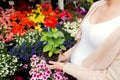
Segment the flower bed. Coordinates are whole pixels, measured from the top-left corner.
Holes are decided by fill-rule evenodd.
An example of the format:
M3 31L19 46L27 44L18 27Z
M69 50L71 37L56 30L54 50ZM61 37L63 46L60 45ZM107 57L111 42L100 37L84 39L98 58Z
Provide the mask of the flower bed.
M77 24L77 23L80 24L81 20L79 23L77 22L74 24L72 24L72 20L73 16L69 11L65 10L62 11L58 9L54 10L53 10L51 5L49 4L37 4L35 8L28 11L23 11L21 12L14 9L9 9L5 10L1 8L0 17L0 56L2 57L0 61L1 66L0 67L0 77L1 79L5 79L7 80L7 76L8 78L8 80L11 79L8 76L14 76L14 79L18 80L18 77L22 76L21 80L22 79L26 79L25 80L29 79L34 80L43 79L44 77L44 80L49 79L49 80L53 79L57 80L61 79L62 80L66 80L69 78L63 78L61 77L65 74L62 71L58 70L50 71L46 66L46 60L41 57L47 58L48 57L49 58L55 55L59 55L60 53L65 51L74 45L76 42L74 38L76 34L77 33L73 33L79 28ZM71 23L71 27L72 28L69 28L65 27L69 21ZM40 70L44 71L44 73L43 74ZM42 56L45 54L47 56ZM73 29L72 27L73 25L74 27Z
M48 60L51 59L57 58L56 55L58 56L60 53L64 53L67 49L71 48L76 42L75 37L77 33L76 33L78 29L80 26L82 20L81 16L75 15L68 10L60 10L57 8L53 11L51 4L45 4L47 3L43 4L37 4L36 6L24 9L23 7L19 8L18 8L12 4L12 9L6 9L0 8L0 58L0 80L40 80L38 79L47 80L67 80L70 78L63 71L57 70L52 70L48 69L46 65ZM27 6L29 5L25 5L23 6Z

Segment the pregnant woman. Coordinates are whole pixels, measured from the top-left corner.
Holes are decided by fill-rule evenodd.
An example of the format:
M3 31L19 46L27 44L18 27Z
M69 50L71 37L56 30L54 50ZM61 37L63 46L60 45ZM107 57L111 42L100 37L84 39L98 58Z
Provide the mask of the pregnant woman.
M70 49L64 53L65 54L59 56L59 58L58 62L50 61L48 62L52 65L48 65L48 67L51 69L60 69L69 74L73 76L79 80L120 80L120 39L120 10L117 9L120 9L120 0L101 0L96 2L91 6L91 7L88 13L85 17L78 32L76 39L78 40L78 43Z

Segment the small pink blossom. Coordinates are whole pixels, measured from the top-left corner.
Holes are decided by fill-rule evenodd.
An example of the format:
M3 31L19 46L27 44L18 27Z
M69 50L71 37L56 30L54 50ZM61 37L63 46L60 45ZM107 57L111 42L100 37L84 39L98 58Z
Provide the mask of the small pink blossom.
M37 66L36 65L36 62L32 62L31 65L33 67Z
M26 68L29 66L26 64L24 64L23 67Z
M6 36L6 41L9 42L7 41L12 41L14 36L12 32L11 33L7 33Z

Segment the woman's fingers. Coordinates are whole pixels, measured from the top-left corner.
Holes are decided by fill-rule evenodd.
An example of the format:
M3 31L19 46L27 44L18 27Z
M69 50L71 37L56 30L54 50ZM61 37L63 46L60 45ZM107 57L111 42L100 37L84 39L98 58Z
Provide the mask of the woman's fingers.
M50 64L46 66L50 69L54 69L56 67L54 67L56 62L52 61L47 62Z
M51 65L47 65L48 68L53 69L58 69L62 70L64 66L64 63L59 62L49 61L49 64Z
M46 66L50 69L54 69L53 65L48 65Z
M47 62L51 65L53 65L57 62L52 61Z

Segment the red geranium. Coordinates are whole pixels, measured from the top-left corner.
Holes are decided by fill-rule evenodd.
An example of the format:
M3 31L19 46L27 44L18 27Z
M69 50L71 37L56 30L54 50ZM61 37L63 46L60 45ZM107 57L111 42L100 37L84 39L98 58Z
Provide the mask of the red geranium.
M72 19L73 17L73 15L69 12L67 10L63 10L60 14L59 16L63 21Z
M53 10L51 4L41 4L42 8L41 10L44 15L47 16L52 12L53 12Z
M22 13L18 11L16 12L10 16L11 24L12 28L12 32L15 34L23 35L28 31L26 30L33 28L31 27L35 26L35 23L34 22L29 20L26 16L26 12L24 13Z
M51 28L56 28L57 20L57 18L51 16L51 17L46 18L44 22L44 25Z

